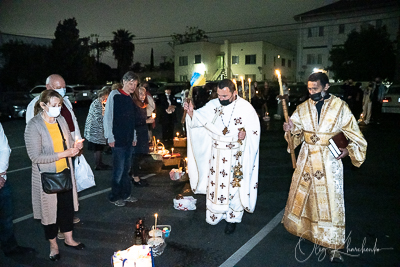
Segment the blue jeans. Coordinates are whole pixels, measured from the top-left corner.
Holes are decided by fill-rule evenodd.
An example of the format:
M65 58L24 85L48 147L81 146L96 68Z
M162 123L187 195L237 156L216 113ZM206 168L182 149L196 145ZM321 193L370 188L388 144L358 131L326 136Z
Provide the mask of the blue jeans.
M13 210L11 194L11 189L9 184L6 180L4 187L0 189L0 237L1 249L6 253L12 250L18 246L16 239L14 235L13 226Z
M129 173L131 166L131 160L133 148L132 146L127 146L123 147L112 147L113 162L113 166L112 189L109 195L109 201L116 201L120 199L124 199L128 198L131 194L131 178Z

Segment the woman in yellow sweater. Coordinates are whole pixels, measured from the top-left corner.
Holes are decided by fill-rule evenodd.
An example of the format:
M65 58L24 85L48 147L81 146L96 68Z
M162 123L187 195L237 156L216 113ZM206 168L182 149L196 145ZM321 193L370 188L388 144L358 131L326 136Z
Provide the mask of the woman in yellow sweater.
M59 229L65 236L65 240L64 245L79 250L83 249L85 245L74 240L72 236L74 211L78 211L78 202L75 177L71 158L77 155L83 146L81 140L74 142L65 119L60 114L61 107L63 100L60 94L53 90L46 90L42 92L38 101L35 105L35 117L30 120L26 127L24 135L28 154L32 162L32 196L33 214L35 219L40 219L45 231L45 237L50 241L50 260L55 261L60 260L60 255L56 238ZM70 168L73 188L67 192L50 194L45 193L42 188L40 172L47 172L56 173L61 172L66 168Z

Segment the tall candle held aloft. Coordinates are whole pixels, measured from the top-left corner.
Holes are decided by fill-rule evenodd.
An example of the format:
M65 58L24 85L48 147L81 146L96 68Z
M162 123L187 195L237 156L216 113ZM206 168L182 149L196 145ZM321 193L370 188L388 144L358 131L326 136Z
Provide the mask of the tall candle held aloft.
M233 79L232 81L235 85L236 92L238 92L236 79Z
M251 78L248 78L249 86L249 102L251 102Z
M245 94L245 90L244 79L241 75L240 80L241 78L242 87L242 91L243 99L246 99Z
M279 70L276 70L276 76L277 74L280 90L280 95L284 96L282 95L284 95L283 90L282 83L281 74Z
M155 216L155 230L157 226L157 220L158 214L157 213L153 216Z

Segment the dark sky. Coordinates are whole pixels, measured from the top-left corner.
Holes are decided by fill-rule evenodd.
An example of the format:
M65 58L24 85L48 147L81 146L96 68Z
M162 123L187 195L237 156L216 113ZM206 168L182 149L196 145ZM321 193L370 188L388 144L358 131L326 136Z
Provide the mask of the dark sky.
M92 34L98 34L101 40L111 40L113 36L112 32L122 28L128 30L136 36L135 41L136 49L134 60L149 65L151 48L154 48L155 63L158 64L164 56L171 57L173 53L167 43L171 40L169 36L175 33L184 33L187 26L195 26L205 31L210 36L209 41L222 43L225 38L234 42L264 40L289 48L296 49L297 31L289 30L284 27L274 28L264 26L270 26L295 23L293 16L331 3L336 0L246 0L242 1L224 0L205 0L201 1L183 0L83 0L71 0L67 1L59 0L0 0L0 32L38 37L53 38L56 27L60 20L75 17L77 21L81 37L86 37ZM102 57L102 61L115 67L112 54L108 53ZM258 27L254 30L237 30ZM167 36L161 39L155 37ZM293 29L293 25L286 28Z

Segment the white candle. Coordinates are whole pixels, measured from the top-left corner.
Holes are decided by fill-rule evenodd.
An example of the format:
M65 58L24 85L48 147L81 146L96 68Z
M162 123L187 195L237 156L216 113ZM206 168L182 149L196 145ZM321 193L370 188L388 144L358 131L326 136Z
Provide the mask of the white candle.
M242 87L242 91L243 99L246 99L245 94L245 90L244 79L242 75L240 78L241 79Z
M281 74L279 70L276 70L276 75L277 75L280 88L280 95L284 96L283 95L283 90L282 83Z
M249 86L249 102L251 102L251 78L248 78Z
M157 226L157 220L158 214L157 213L153 216L155 216L155 230Z
M235 85L236 93L238 91L237 87L237 83L235 79L232 80L232 81Z

